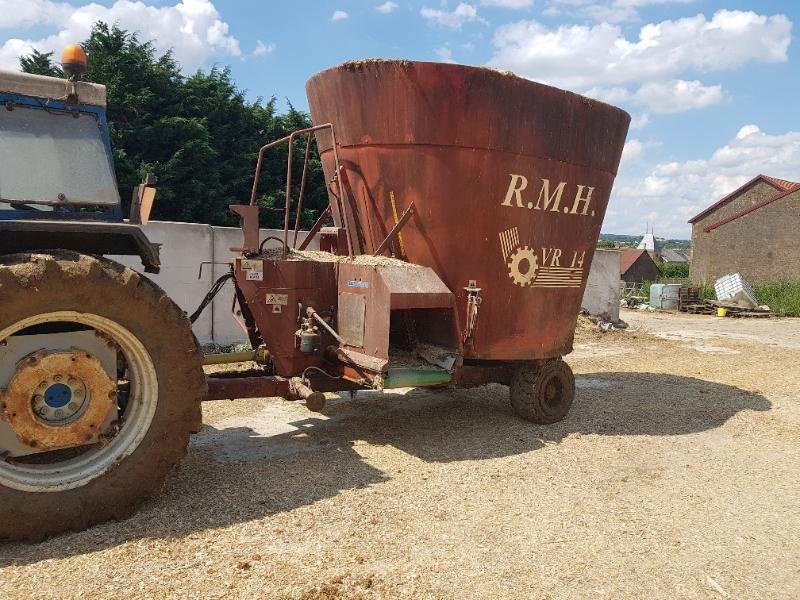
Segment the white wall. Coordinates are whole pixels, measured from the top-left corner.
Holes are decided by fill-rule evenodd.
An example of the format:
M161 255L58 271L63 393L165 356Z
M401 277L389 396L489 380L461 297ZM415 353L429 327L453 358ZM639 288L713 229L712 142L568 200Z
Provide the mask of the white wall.
M161 271L158 275L144 274L158 284L188 315L194 312L216 279L228 271L228 262L238 254L229 250L244 243L241 228L217 227L200 224L153 221L142 228L152 243L160 243ZM212 343L227 345L246 341L246 336L231 315L233 296L233 284L229 281L193 326L194 332L201 344ZM130 256L116 256L111 258L143 274L143 268L139 258ZM260 239L270 235L282 238L283 230L261 229ZM219 264L203 265L202 277L198 278L200 266L202 262ZM314 239L309 246L310 250L318 248L318 240ZM265 247L280 247L279 242L269 241ZM306 232L301 232L299 240L304 238Z
M595 251L582 303L582 308L591 314L609 317L615 321L619 319L620 264L620 252L616 250L599 249Z

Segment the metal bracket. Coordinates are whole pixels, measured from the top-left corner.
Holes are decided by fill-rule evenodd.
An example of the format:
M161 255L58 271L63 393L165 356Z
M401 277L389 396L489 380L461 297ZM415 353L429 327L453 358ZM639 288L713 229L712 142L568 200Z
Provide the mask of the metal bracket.
M464 345L470 347L474 345L474 337L477 326L478 310L483 299L480 296L481 288L477 287L477 280L469 280L468 286L463 288L467 293L466 325L465 330L463 335Z
M374 253L374 257L380 255L386 248L397 236L402 228L403 228L413 215L415 211L413 200L408 208L404 212L390 232L378 247Z

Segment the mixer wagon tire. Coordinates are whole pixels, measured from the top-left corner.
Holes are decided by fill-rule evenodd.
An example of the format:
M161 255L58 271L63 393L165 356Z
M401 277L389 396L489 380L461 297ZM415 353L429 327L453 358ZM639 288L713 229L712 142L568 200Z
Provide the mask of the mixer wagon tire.
M514 374L510 386L510 398L513 409L519 417L538 424L551 424L562 420L570 410L575 395L575 381L573 372L567 364L559 358L537 363L527 363L519 367Z
M18 412L9 412L10 395L0 388L0 425L5 427L7 445L23 437L23 424L32 444L56 449L11 459L0 449L0 540L38 540L60 532L83 529L100 522L128 517L137 505L160 488L166 477L186 453L190 432L199 417L200 403L206 389L199 346L184 312L154 283L126 267L102 258L57 250L37 253L0 256L0 343L7 351L2 360L22 380L27 374L33 383L14 397ZM42 446L36 432L67 436L95 409L97 397L106 419L99 436L83 445L65 446ZM46 331L52 341L65 326L83 330L79 333L66 333L60 350L43 348L20 358L7 354L20 340L8 337L24 329L25 333ZM41 421L54 412L51 389L64 393L66 386L51 381L69 382L75 392L69 405L60 404L63 410L71 407L72 419ZM114 365L110 357L117 356L116 376L89 354L89 345L115 349L104 364ZM33 361L34 355L61 362L62 374L53 366L52 375L36 387L45 359ZM80 375L74 364L82 364L88 381L74 385ZM90 408L74 409L79 400ZM20 419L22 414L26 420L22 425L9 417ZM83 425L98 429L95 420Z

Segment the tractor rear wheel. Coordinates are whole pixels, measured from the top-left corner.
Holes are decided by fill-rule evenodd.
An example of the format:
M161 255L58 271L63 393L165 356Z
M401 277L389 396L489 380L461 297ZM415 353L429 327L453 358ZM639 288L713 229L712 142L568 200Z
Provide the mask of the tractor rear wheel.
M551 424L562 420L570 410L575 395L575 380L571 368L559 358L537 363L527 363L519 367L514 374L510 386L510 399L515 413L522 418L537 424Z
M158 489L168 474L185 454L190 432L196 427L205 386L199 347L186 316L154 283L133 271L109 260L65 251L0 256L0 515L0 539L34 541L63 531L84 529L92 524L128 516L139 503Z

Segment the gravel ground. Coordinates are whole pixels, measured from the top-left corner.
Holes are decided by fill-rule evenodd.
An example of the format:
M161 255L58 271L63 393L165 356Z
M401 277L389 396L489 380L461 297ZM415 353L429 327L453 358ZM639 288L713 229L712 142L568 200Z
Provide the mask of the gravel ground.
M369 393L329 403L322 416L277 399L208 403L204 408L206 428L193 439L188 458L163 491L130 519L31 545L0 545L0 598L125 597L408 598L784 598L800 596L800 399L800 320L753 321L625 312L632 330L606 333L583 328L570 362L578 376L578 393L570 417L555 426L535 426L516 419L509 408L507 388L497 385L456 392Z

